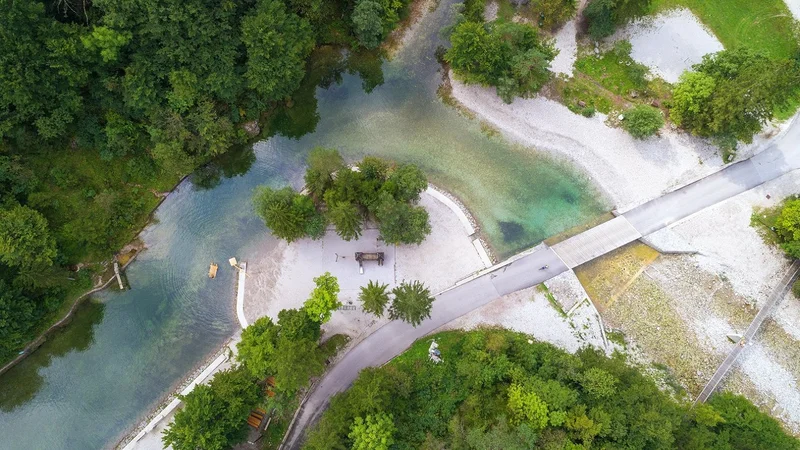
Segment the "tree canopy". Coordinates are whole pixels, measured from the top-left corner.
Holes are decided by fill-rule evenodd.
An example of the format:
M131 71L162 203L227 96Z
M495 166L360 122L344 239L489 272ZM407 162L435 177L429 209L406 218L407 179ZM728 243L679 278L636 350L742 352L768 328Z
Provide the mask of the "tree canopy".
M305 179L307 194L300 194L287 187L279 190L264 186L258 188L254 196L254 204L256 211L275 236L291 242L304 237L320 238L324 235L326 222L332 223L340 237L346 240L358 239L361 235L364 221L370 219L378 223L382 239L391 244L420 244L431 231L428 213L423 207L414 205L428 185L424 173L416 166L409 164L394 165L374 157L367 157L356 165L354 170L348 167L337 150L318 147L310 151Z
M786 254L794 258L800 258L800 199L794 198L790 198L785 201L775 222L775 232L778 237L780 246Z
M456 74L467 82L496 86L498 95L509 104L515 96L528 96L536 93L551 78L550 63L558 53L551 40L541 39L534 28L526 24L496 20L489 23L467 20L456 25L450 38L452 46L446 53L444 57Z
M66 296L72 297L91 287L91 273L137 234L164 193L191 172L196 188L212 186L220 177L244 173L255 158L247 141L277 133L296 138L314 129L317 122L315 88L341 81L342 71L363 75L365 90L383 83L379 52L341 51L344 46L357 50L357 32L353 24L353 3L341 0L254 0L232 1L192 0L111 0L42 2L11 0L0 14L0 216L15 223L0 231L0 281L17 287L6 296L15 311L10 322L0 322L0 361L12 357ZM271 205L276 214L275 228L289 239L323 234L326 217L301 199L276 194ZM382 0L377 47L397 24L408 4L406 0ZM320 55L335 47L335 62L325 61L322 68L306 65L315 48ZM77 267L84 273L68 273L66 269Z
M389 310L389 317L394 320L399 319L409 323L415 326L419 325L425 319L430 317L430 313L434 299L431 295L429 290L420 282L416 280L410 283L404 281L391 291L395 295Z
M787 60L776 60L744 48L737 48L703 56L702 62L693 66L693 71L684 73L675 87L670 114L671 121L691 132L700 136L715 138L730 150L736 147L736 141L751 142L754 134L758 133L766 122L772 119L776 109L786 104L789 98L787 94L800 79L800 73L794 63Z
M609 358L599 351L585 348L573 355L545 343L530 341L527 335L499 329L484 329L469 332L455 331L435 334L444 361L435 363L427 359L428 338L418 341L406 352L383 367L364 370L348 391L333 396L327 410L309 434L304 449L355 448L366 429L373 428L372 436L392 436L394 448L544 449L720 449L800 449L798 441L783 431L778 423L742 397L726 393L714 395L707 404L690 409L688 404L677 402L619 354ZM368 417L383 417L384 425L370 426Z
M338 300L339 288L338 280L328 272L327 272L313 279L316 286L312 292L310 298L304 304L303 308L311 321L323 323L329 321L333 311L342 305Z
M246 420L250 411L260 400L260 390L254 379L248 372L242 369L230 369L216 374L208 385L199 385L187 395L180 397L185 406L176 413L173 421L164 432L162 439L165 447L170 446L176 450L195 450L199 448L210 450L224 450L246 438L247 428Z

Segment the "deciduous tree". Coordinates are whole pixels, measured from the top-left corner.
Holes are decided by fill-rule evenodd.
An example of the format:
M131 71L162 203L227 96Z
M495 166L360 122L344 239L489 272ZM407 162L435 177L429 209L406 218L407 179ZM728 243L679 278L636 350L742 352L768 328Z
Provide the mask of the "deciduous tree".
M247 50L247 69L244 75L250 88L254 90L264 99L269 101L282 99L292 94L299 86L305 72L305 61L314 46L313 34L310 26L306 20L287 10L283 2L279 0L259 0L258 5L242 20L242 38Z
M274 324L270 318L265 316L259 319L248 327L243 331L241 340L237 345L237 359L255 378L262 378L271 374L275 369L275 358L277 351L280 328Z
M328 272L320 276L313 279L316 285L310 297L304 304L303 308L306 312L311 320L323 323L327 322L330 318L333 310L337 309L341 304L338 299L339 287L337 279Z
M368 414L365 418L360 417L356 417L349 433L348 436L353 442L352 450L388 450L390 446L394 443L393 435L396 430L394 425L392 416L385 413Z
M406 203L398 202L389 196L385 196L379 203L375 211L375 215L378 220L381 239L390 244L420 244L431 231L428 213L423 207L410 205Z
M18 205L8 210L0 209L0 261L10 266L19 267L30 267L36 265L50 266L57 254L55 240L51 237L47 221L39 212L28 207Z

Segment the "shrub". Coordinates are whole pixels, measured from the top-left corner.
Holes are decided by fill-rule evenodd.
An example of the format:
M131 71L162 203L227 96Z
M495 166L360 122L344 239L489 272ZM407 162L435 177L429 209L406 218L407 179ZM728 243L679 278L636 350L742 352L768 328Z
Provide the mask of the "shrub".
M800 299L800 280L798 280L793 283L792 288L792 292L795 297L796 298Z
M583 108L582 108L580 112L584 117L590 118L594 116L596 111L594 107L588 106Z
M508 103L516 96L526 96L536 93L551 78L550 63L557 54L551 40L541 40L534 28L525 24L495 21L487 24L465 21L456 26L451 36L451 47L445 55L445 59L456 73L467 82L495 86L500 97Z
M627 19L645 14L650 4L651 0L593 0L584 10L584 15L588 23L588 32L591 37L596 40L609 36L615 31L616 26L624 23Z
M638 139L643 139L653 135L664 125L664 120L661 111L652 107L644 105L639 105L623 113L624 117L623 127L634 137Z
M576 0L538 0L536 7L540 14L540 25L542 28L552 30L562 25L575 16L577 5Z
M786 201L775 223L775 231L779 238L781 248L790 256L794 258L800 258L800 199L794 198Z

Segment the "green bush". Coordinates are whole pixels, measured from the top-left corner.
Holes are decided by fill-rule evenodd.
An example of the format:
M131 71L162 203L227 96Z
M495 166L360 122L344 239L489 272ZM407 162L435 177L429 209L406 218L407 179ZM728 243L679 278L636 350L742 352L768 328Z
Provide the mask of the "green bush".
M469 83L495 86L500 97L509 104L515 96L526 96L536 93L551 78L550 65L557 52L550 40L540 39L535 29L529 25L510 22L496 21L486 24L469 21L464 21L455 27L450 39L452 45L444 57L455 73Z
M652 107L644 105L640 105L628 110L624 114L623 127L634 137L638 139L643 139L655 135L658 130L664 125L664 120L661 111Z
M404 164L392 167L386 162L374 157L368 157L358 164L359 170L350 170L336 149L315 148L309 156L309 166L305 174L306 188L311 196L297 193L288 187L278 190L267 187L259 187L254 197L255 210L275 236L290 242L307 236L316 239L323 237L328 220L334 225L337 233L345 240L357 239L361 236L363 220L371 216L378 224L382 239L391 244L420 244L431 231L427 210L413 204L427 187L427 180L424 174L416 165Z
M588 33L593 39L598 40L611 35L615 30L616 27L624 23L628 19L642 15L646 13L652 0L592 0L585 9L583 13L588 23Z
M786 254L793 258L800 258L800 199L792 198L786 201L783 206L775 223L775 231L778 237L780 245Z
M693 66L693 71L684 73L675 87L670 112L673 122L696 135L713 138L716 143L729 153L735 150L738 141L750 143L754 134L758 133L766 123L773 118L775 110L785 106L790 98L786 93L792 91L800 80L800 73L796 64L787 60L777 60L743 48L737 48L703 56L702 62Z
M596 111L594 107L588 106L583 108L582 108L580 112L584 117L590 118L594 116Z
M540 18L539 23L542 28L549 30L553 30L559 27L575 16L577 8L577 4L576 0L538 0L535 4L535 8L538 12Z
M792 292L795 297L796 298L800 299L800 280L798 280L793 283L792 288Z

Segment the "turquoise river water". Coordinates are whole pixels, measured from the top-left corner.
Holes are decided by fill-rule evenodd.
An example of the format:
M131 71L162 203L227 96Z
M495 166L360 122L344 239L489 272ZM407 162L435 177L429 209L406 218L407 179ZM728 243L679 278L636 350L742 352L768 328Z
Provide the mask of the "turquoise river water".
M224 262L231 256L245 256L256 240L272 239L251 211L250 196L257 184L300 185L306 152L315 145L338 148L350 160L369 153L422 166L432 181L460 197L478 219L490 244L503 257L599 215L606 207L591 183L567 166L528 149L513 146L481 130L481 125L442 103L436 93L443 77L434 55L437 47L446 44L439 31L451 21L454 1L442 0L436 9L425 16L419 29L392 61L384 62L368 55L345 55L334 49L322 49L312 59L312 70L292 108L277 114L272 125L280 134L236 153L181 184L156 211L156 219L140 236L148 248L126 271L132 289L124 292L106 291L82 306L72 323L24 361L0 378L0 449L93 449L113 446L193 370L235 331L234 276ZM209 261L221 262L219 276L211 281L206 276Z

